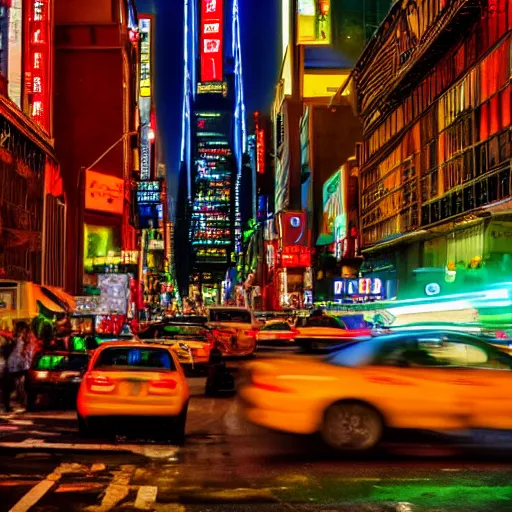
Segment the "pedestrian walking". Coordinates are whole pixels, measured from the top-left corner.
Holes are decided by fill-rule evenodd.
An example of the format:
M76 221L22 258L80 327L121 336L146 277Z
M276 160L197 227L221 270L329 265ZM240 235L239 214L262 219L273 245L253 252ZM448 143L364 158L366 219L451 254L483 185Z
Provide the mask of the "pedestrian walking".
M26 402L25 383L25 378L31 364L36 351L35 337L30 331L28 324L25 322L18 322L15 331L13 347L6 361L6 365L4 370L3 389L3 399L5 412L11 412L11 394L16 390L17 399L23 408Z

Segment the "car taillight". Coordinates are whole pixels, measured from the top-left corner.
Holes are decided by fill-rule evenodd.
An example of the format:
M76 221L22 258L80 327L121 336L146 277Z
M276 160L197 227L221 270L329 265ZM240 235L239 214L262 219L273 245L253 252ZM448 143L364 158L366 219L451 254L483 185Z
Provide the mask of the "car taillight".
M170 392L176 389L178 384L177 380L171 379L160 379L162 380L151 381L149 384L148 394L165 394Z
M95 374L90 374L86 376L86 382L87 390L92 393L110 393L114 391L115 385L110 378L107 377L107 376Z
M251 329L251 330L246 331L243 333L247 336L249 336L255 338L258 332L259 331L255 329Z
M294 391L292 390L284 387L271 384L253 380L252 385L257 388L262 390L281 393L291 393Z
M507 333L503 331L498 331L495 333L495 337L496 339L507 340L509 339L509 337Z
M36 371L35 374L35 378L38 380L44 380L48 379L49 375L49 372L47 371Z

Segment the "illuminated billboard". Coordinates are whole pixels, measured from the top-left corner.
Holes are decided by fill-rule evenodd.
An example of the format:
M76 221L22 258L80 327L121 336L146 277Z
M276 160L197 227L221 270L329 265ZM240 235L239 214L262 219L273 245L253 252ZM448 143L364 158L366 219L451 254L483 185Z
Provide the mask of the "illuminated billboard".
M327 45L331 43L331 0L298 0L297 5L297 44L316 44Z
M7 71L8 85L8 96L21 110L22 106L21 100L22 96L22 77L23 25L23 0L12 0L9 12L8 45L8 67Z
M228 87L226 82L210 82L206 83L200 82L197 85L197 94L220 94L224 97L226 97L228 92Z
M50 5L49 0L29 0L29 13L26 17L25 44L25 89L26 107L28 114L48 132L50 128L50 110L51 106L50 91L51 52L50 47L51 32L50 13Z
M137 183L137 204L156 204L161 202L161 181L141 181Z
M150 138L151 122L151 52L152 20L150 17L141 17L139 21L139 28L141 40L140 55L139 107L140 123L140 180L151 180L151 172L152 150Z
M201 82L221 82L223 78L223 0L201 0L201 41L200 45L201 65Z
M140 97L151 97L151 19L149 18L141 17L139 22L140 44Z
M341 242L347 235L347 216L345 200L345 173L343 168L333 174L325 183L323 187L323 213L324 217L323 232L334 237L335 242Z
M124 179L89 170L86 173L85 198L85 206L87 210L93 210L122 215L124 204Z

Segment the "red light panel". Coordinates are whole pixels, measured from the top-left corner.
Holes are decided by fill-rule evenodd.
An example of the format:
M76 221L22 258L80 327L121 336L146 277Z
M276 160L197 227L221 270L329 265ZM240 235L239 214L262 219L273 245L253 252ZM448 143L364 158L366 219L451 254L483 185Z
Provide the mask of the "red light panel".
M223 77L223 0L202 0L201 21L201 82L215 82L222 81Z
M26 36L25 82L27 105L31 117L49 132L50 124L50 104L49 71L51 67L50 58L50 39L51 35L49 9L49 0L29 0L29 11L26 21Z

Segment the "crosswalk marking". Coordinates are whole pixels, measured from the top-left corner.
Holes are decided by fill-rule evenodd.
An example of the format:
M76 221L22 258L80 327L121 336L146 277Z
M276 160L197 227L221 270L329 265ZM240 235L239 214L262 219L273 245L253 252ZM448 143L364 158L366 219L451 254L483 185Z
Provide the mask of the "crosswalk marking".
M138 491L134 507L141 510L150 510L152 509L157 497L158 488L154 486L141 486Z
M26 493L10 510L9 512L26 512L40 500L55 484L61 477L62 473L62 469L64 469L65 465L59 465L51 474L47 475L45 479L40 482Z
M131 465L126 465L121 467L121 471L114 472L114 476L111 482L106 489L102 501L100 505L93 505L86 508L87 512L108 512L128 496L130 489L130 480L132 475L135 470L135 466Z
M175 460L178 452L178 447L170 445L150 445L140 444L142 445L129 444L71 443L55 443L47 442L43 439L29 439L18 442L0 442L0 448L17 449L36 449L58 451L58 450L73 451L92 451L96 452L100 451L113 452L130 452L134 454L145 456L149 458Z

